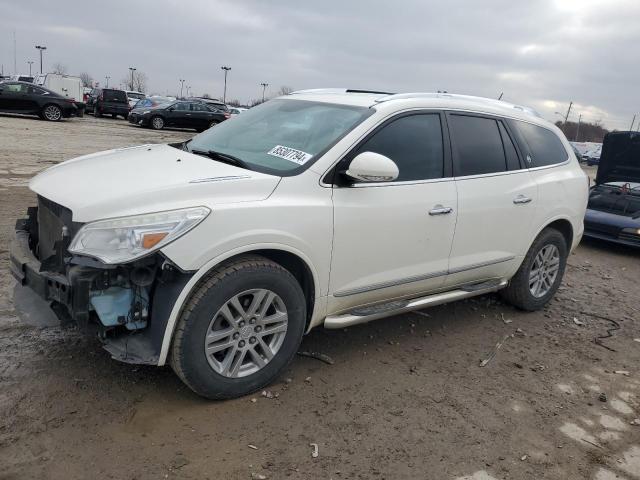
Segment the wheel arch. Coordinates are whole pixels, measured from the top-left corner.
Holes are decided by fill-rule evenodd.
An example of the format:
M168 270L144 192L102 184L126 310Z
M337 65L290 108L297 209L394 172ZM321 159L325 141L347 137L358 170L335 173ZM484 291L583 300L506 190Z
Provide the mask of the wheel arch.
M310 261L303 253L285 245L275 245L267 244L249 246L241 250L237 249L217 257L206 264L196 272L180 293L171 311L165 330L158 362L159 366L165 365L168 355L176 326L183 308L190 296L197 288L210 271L225 263L246 255L259 255L277 263L289 271L300 284L306 299L307 309L306 330L309 326L314 312L316 299L319 295L319 282L317 274Z
M564 217L553 219L553 220L541 227L536 234L536 238L545 228L552 228L559 231L562 234L566 241L568 251L572 250L574 238L574 228L570 220Z

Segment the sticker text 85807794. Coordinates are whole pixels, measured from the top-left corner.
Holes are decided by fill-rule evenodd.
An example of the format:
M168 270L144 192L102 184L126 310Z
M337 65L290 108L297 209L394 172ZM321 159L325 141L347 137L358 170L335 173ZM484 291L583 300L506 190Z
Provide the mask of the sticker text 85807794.
M277 145L268 152L267 154L274 156L296 163L300 165L304 165L308 160L312 158L312 155L303 151L280 145Z

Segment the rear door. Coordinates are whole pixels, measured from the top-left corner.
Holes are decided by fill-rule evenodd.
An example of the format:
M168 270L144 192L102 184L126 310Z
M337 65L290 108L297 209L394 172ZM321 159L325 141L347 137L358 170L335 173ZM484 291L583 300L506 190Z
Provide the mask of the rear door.
M191 119L193 127L199 129L208 129L213 118L213 113L204 103L193 102L191 105Z
M450 248L456 222L457 205L456 186L451 176L450 153L447 142L444 115L438 112L415 112L395 117L385 122L349 153L337 167L338 171L346 169L351 159L360 153L368 151L385 155L394 161L400 170L396 181L384 183L349 183L340 174L336 174L333 197L334 209L334 237L330 281L329 314L337 313L357 306L399 298L416 296L442 287L447 273Z
M453 168L458 194L458 217L451 252L447 285L451 286L503 277L519 265L530 244L538 194L537 186L529 171L525 168L522 156L507 123L500 118L475 114L449 112L447 116L452 146Z

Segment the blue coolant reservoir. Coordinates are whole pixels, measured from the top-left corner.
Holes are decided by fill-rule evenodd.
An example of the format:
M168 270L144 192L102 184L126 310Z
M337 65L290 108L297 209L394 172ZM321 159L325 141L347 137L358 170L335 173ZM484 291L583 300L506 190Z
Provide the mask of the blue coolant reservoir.
M123 324L130 330L134 330L146 327L146 320L133 321L130 314L134 299L134 294L133 290L119 287L111 287L105 290L90 292L90 302L98 316L101 322L105 326L114 326ZM141 287L139 296L137 300L142 304L142 308L145 312L148 311L148 296L145 289Z

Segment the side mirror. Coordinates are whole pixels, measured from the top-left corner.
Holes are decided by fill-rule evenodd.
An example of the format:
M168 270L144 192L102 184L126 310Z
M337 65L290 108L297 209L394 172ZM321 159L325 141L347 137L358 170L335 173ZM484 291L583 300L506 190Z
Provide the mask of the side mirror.
M355 180L363 182L389 182L397 179L399 172L397 165L389 158L383 155L372 152L362 152L352 159L345 174Z
M167 110L170 112L174 111L174 107L169 107Z

